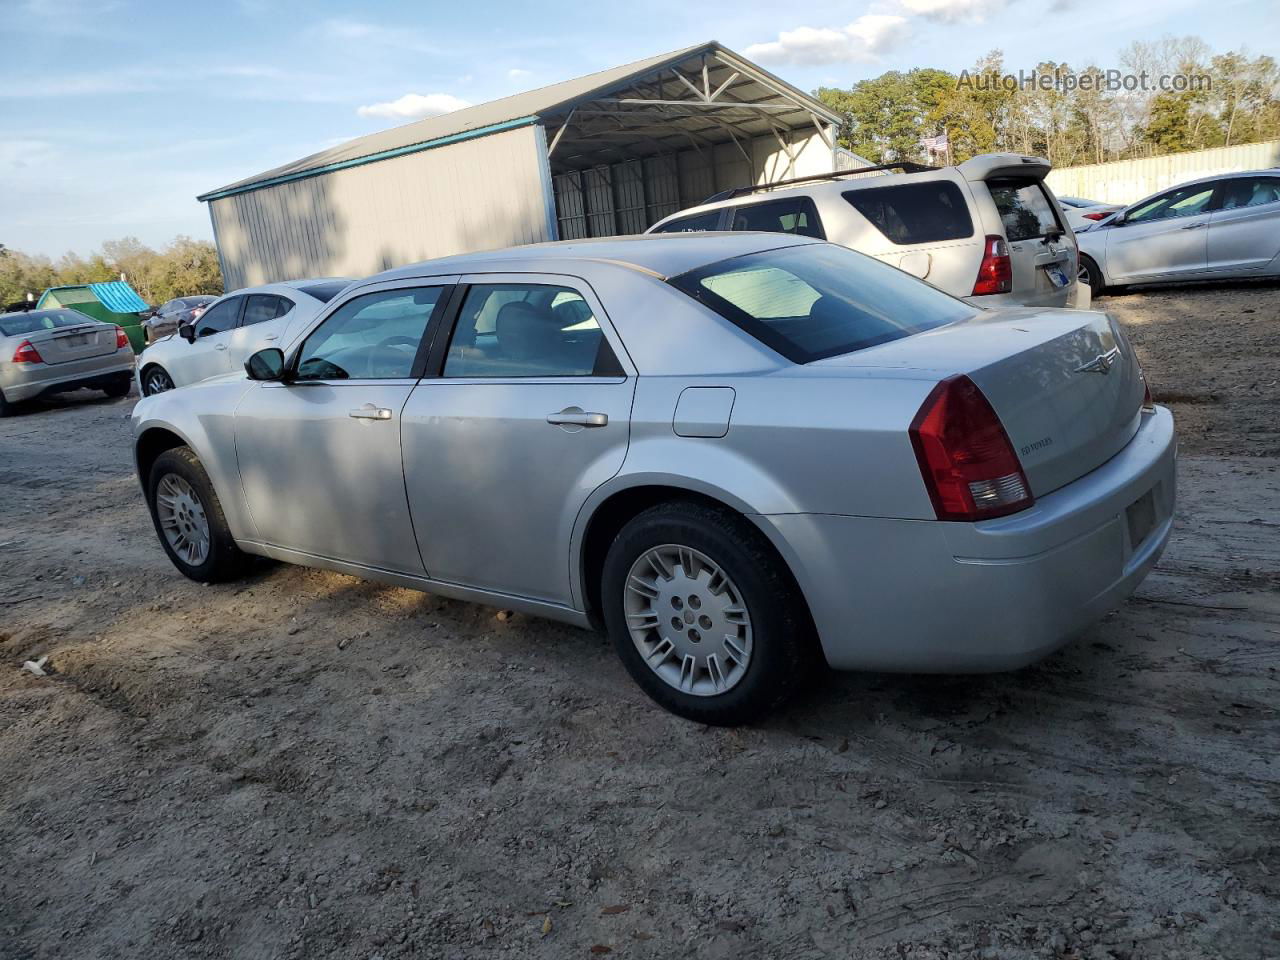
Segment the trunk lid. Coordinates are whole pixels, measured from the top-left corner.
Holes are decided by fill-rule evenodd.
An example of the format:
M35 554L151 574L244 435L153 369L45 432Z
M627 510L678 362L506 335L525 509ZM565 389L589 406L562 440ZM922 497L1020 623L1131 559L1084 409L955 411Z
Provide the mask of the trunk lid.
M51 365L107 355L116 352L116 326L91 321L74 326L58 327L29 334L25 338L35 346L44 362Z
M1041 496L1067 484L1106 462L1130 441L1138 428L1144 387L1133 350L1108 315L1091 311L1014 309L982 313L968 320L850 354L807 365L815 370L836 367L883 371L892 375L936 379L966 373L982 391L1000 419L1018 455L1034 495Z

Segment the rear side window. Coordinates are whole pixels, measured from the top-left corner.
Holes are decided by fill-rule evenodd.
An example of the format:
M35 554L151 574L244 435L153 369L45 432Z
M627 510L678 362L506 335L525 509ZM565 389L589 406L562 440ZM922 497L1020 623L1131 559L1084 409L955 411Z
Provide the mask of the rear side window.
M1241 178L1224 181L1222 200L1219 208L1226 210L1258 206L1280 202L1280 177L1259 177L1257 178Z
M241 325L248 326L271 320L284 315L292 308L292 303L284 298L273 295L258 294L250 296L247 303Z
M802 196L731 208L732 216L731 229L735 231L759 231L795 234L822 239L826 239L815 206L810 198Z
M654 233L695 232L713 231L718 229L721 216L721 210L716 210L710 212L674 220L654 229Z
M668 281L794 363L806 363L892 341L973 316L977 310L918 279L874 259L833 244L807 244L747 255L714 263Z
M1063 229L1051 204L1039 181L991 180L986 183L1001 218L1009 242L1040 238L1051 232L1062 233Z
M895 245L909 245L939 242L970 237L974 233L972 221L963 193L955 183L943 179L910 184L845 191L841 196Z

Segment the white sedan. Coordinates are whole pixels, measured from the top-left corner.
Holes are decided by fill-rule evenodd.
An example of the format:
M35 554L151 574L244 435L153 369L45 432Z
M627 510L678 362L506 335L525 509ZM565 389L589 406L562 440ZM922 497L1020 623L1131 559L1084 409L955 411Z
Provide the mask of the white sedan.
M1175 444L1172 415L1150 403L1133 349L1107 314L1072 309L978 309L886 264L836 245L778 233L683 233L559 243L471 254L398 268L351 285L312 322L249 358L245 370L140 401L133 411L136 465L161 545L180 572L204 583L243 577L254 554L607 629L626 668L651 698L678 714L711 724L748 722L801 686L812 664L848 669L968 672L1018 668L1050 653L1128 597L1155 563L1168 538L1174 512Z
M149 396L225 373L241 370L245 360L257 350L286 338L290 331L307 322L352 281L346 278L319 278L270 284L238 290L208 305L193 322L180 325L176 333L152 343L138 358L137 367L140 394Z

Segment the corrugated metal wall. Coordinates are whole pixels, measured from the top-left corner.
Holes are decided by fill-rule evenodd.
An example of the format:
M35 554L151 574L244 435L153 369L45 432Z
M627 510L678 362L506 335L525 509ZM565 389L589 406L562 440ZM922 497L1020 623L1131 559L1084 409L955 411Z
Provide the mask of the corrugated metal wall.
M544 171L545 139L541 126L529 126L211 201L211 216L228 289L288 279L332 275L360 277L391 267L452 254L550 240Z
M714 193L734 187L826 172L833 169L833 153L817 133L792 132L789 136L790 157L774 137L757 138L749 143L750 162L733 143L640 160L635 160L556 174L553 179L560 239L638 233L678 210L698 204Z
M1076 196L1108 203L1128 204L1165 189L1191 180L1227 173L1280 167L1280 139L1257 143L1189 152L1150 158L1055 169L1046 177L1050 187L1058 196Z

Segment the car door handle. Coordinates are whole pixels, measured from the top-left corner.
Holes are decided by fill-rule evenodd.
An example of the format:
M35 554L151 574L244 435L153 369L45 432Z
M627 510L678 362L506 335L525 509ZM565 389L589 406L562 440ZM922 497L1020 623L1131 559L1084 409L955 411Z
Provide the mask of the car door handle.
M218 343L214 345L216 350L223 351L227 350L227 345L224 343Z
M270 334L263 337L264 341L274 341L278 339L278 335L274 334Z
M1184 225L1181 229L1185 230L1189 230L1201 228L1207 226L1206 222L1200 222L1192 224Z
M608 423L608 417L606 413L592 412L585 412L575 407L571 407L559 412L547 415L546 420L549 424L558 425L574 425L584 427L605 427Z
M367 403L358 408L349 411L349 417L359 419L364 419L386 421L392 419L393 414L391 409L378 407L371 403Z

